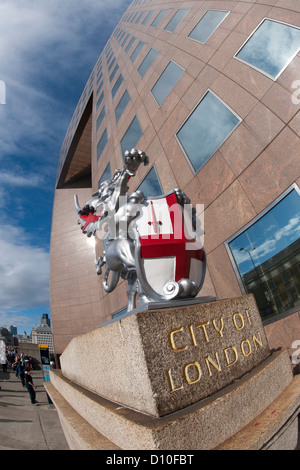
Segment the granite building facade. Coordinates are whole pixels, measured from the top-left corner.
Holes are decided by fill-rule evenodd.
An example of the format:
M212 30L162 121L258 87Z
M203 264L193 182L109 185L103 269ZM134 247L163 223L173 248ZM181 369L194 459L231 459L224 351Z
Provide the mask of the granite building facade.
M94 257L101 252L101 241L83 236L78 226L73 197L76 193L81 204L85 203L98 188L101 182L111 176L116 168L122 168L124 151L134 147L144 150L150 159L150 165L140 168L135 178L130 179L130 190L141 189L148 195L163 194L178 186L190 197L193 205L204 204L204 245L207 256L206 280L200 294L225 299L252 292L256 299L271 348L286 347L292 354L294 341L300 340L300 142L300 5L298 0L231 1L214 0L206 1L134 0L116 27L99 58L80 98L62 146L57 178L52 222L50 287L51 297L51 313L55 353L60 355L73 337L91 330L121 313L126 305L125 283L120 282L115 291L108 295L102 288L101 277L95 274Z

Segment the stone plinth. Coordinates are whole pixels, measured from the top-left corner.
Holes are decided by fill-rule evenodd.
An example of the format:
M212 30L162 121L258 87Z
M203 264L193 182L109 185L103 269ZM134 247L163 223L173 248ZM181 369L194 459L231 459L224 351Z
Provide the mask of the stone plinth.
M114 321L90 333L79 336L73 339L60 358L63 376L103 397L130 408L155 416L163 416L186 407L213 394L251 370L269 356L270 351L254 298L250 295L228 300L205 303L195 303L172 307L138 312Z
M59 413L70 447L76 449L175 449L230 449L293 448L297 442L296 420L300 403L300 375L294 379L288 354L284 351L271 354L254 298L250 295L228 300L204 303L196 301L181 305L173 304L168 308L155 308L126 315L96 330L73 339L61 357L62 371L51 371L51 382L45 386Z

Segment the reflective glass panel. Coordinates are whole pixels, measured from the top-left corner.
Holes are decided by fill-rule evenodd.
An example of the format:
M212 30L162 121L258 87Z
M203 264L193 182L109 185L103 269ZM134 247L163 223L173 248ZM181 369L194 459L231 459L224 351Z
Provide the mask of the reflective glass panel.
M146 196L157 196L162 195L163 192L160 183L154 166L153 166L137 189L141 190L144 194Z
M103 100L104 96L104 93L103 90L98 100L96 105L96 109L98 109Z
M176 135L192 165L196 173L208 161L236 127L240 123L240 119L213 93L208 91Z
M192 39L196 40L202 43L205 43L219 25L228 13L228 11L208 10L201 19L195 27L191 32L188 37Z
M165 14L167 10L164 9L163 11L162 9L153 21L150 26L155 27L157 26Z
M134 37L132 37L132 38L128 44L125 49L125 52L128 53L128 52L136 38Z
M105 114L105 105L99 115L99 116L97 120L97 129L99 128L104 118Z
M266 320L300 306L300 196L296 190L292 189L286 196L228 244L229 249L238 271L241 280L246 292L254 294L262 319Z
M134 50L131 56L130 55L130 59L133 63L134 61L144 45L144 42L142 41L140 41L137 46Z
M98 143L97 148L97 159L99 159L106 145L108 139L107 138L107 131L106 128L102 135Z
M120 86L123 81L123 77L121 73L117 80L113 88L112 89L112 97L114 97L118 90Z
M122 114L125 108L130 100L130 97L128 91L126 90L123 95L115 109L116 122L117 120L117 123Z
M149 11L149 12L146 16L142 23L140 24L145 25L150 17L154 12L153 10L151 11Z
M101 183L111 178L111 169L110 164L109 162L101 177L98 183L98 188L100 188Z
M119 68L119 65L117 64L111 74L109 80L110 78L110 81L111 83L115 75Z
M157 102L160 106L166 98L181 76L184 72L184 69L172 61L171 60L163 72L154 86L151 91Z
M141 77L145 77L144 76L149 68L152 64L158 54L158 51L152 48L150 50L143 61L138 69L138 71Z
M275 79L284 69L297 53L300 48L300 29L286 24L266 19L261 24L251 36L235 57L252 66Z
M135 117L128 128L121 141L121 147L123 154L127 150L131 151L130 150L135 147L138 141L142 135L142 131L136 115Z
M179 24L189 11L189 9L179 9L175 14L170 21L166 26L164 29L165 30L171 32L173 32Z

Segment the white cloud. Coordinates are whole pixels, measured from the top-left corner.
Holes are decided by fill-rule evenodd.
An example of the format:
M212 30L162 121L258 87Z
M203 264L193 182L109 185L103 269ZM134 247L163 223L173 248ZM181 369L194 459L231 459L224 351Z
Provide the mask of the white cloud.
M1 255L0 262L0 312L3 313L9 311L35 308L41 305L45 305L49 300L49 255L47 251L40 247L30 245L28 237L20 228L12 226L8 226L0 229L0 251Z

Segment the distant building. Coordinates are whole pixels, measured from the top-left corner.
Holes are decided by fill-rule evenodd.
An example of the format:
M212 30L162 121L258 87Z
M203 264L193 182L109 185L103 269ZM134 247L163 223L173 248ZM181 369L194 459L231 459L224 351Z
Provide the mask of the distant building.
M41 323L39 327L35 328L32 329L31 334L31 342L34 344L44 344L49 346L49 351L50 353L54 353L52 330L52 329L50 325L50 319L48 318L48 314L43 314L41 318Z
M14 339L13 335L8 329L4 327L0 327L0 340L4 341L6 345L14 345Z
M17 334L17 326L16 326L11 325L7 326L7 328L15 337Z

